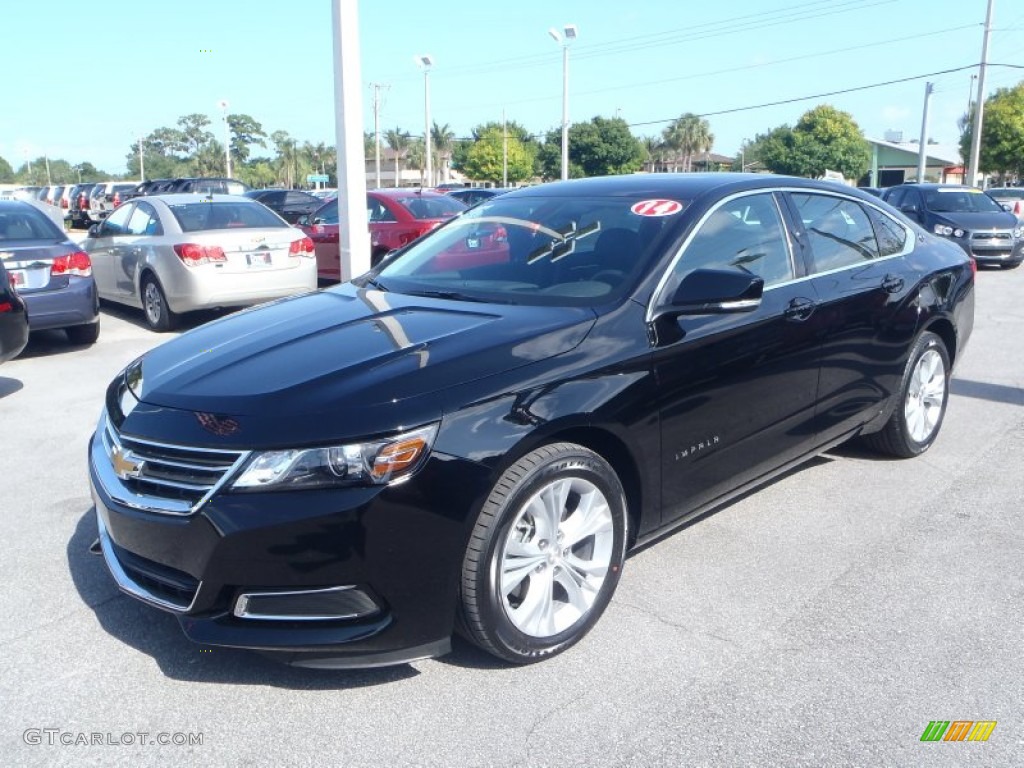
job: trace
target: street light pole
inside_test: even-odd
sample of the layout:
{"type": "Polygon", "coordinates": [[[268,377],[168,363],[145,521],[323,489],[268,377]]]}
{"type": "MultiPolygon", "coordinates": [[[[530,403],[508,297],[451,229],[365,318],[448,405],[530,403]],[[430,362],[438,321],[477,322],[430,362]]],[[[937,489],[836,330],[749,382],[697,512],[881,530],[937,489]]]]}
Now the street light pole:
{"type": "Polygon", "coordinates": [[[231,179],[232,173],[230,153],[230,130],[228,120],[228,115],[227,111],[229,104],[226,100],[221,100],[219,104],[222,110],[225,130],[225,146],[226,176],[231,179]]]}
{"type": "Polygon", "coordinates": [[[430,55],[416,55],[417,64],[424,68],[424,92],[425,114],[425,130],[424,134],[425,150],[425,164],[426,186],[433,186],[433,175],[430,128],[431,128],[430,107],[429,73],[434,62],[430,55]]]}
{"type": "Polygon", "coordinates": [[[561,167],[561,180],[567,180],[569,167],[568,150],[569,106],[568,100],[569,78],[569,43],[577,38],[578,31],[576,26],[571,24],[564,27],[564,37],[554,28],[549,29],[549,34],[555,41],[563,45],[563,87],[562,120],[561,167]]]}
{"type": "Polygon", "coordinates": [[[993,13],[993,0],[988,0],[987,11],[983,37],[983,43],[978,78],[978,86],[971,145],[967,179],[965,183],[972,186],[976,186],[979,170],[981,134],[983,122],[985,83],[988,47],[993,13]]]}
{"type": "Polygon", "coordinates": [[[140,135],[138,138],[138,148],[140,168],[140,182],[145,182],[144,167],[144,163],[143,140],[140,135]]]}

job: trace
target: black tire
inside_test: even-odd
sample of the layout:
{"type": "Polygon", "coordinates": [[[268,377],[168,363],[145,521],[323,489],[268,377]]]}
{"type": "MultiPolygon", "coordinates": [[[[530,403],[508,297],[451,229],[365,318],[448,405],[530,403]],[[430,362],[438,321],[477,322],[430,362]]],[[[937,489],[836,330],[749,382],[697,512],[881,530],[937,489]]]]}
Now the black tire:
{"type": "Polygon", "coordinates": [[[628,516],[623,488],[614,470],[602,457],[587,448],[571,443],[553,443],[534,450],[517,461],[502,474],[481,509],[464,556],[461,581],[459,631],[478,646],[505,661],[521,664],[537,662],[561,652],[575,644],[593,627],[607,606],[619,580],[626,549],[628,516]],[[560,516],[555,535],[547,534],[549,523],[542,511],[550,509],[560,516]],[[592,532],[570,543],[573,524],[592,523],[584,529],[592,532]],[[506,589],[500,586],[500,573],[510,574],[506,589]],[[576,599],[589,604],[581,608],[568,593],[574,587],[576,599]],[[599,566],[595,571],[580,568],[587,562],[599,566]],[[528,607],[539,603],[541,607],[535,611],[528,607]]]}
{"type": "Polygon", "coordinates": [[[89,345],[94,343],[98,340],[100,332],[100,322],[98,319],[95,323],[84,325],[73,326],[65,328],[66,335],[71,343],[75,345],[89,345]]]}
{"type": "Polygon", "coordinates": [[[164,293],[158,281],[151,275],[147,275],[141,282],[141,292],[144,316],[149,327],[153,330],[159,332],[167,332],[173,330],[177,324],[178,317],[169,307],[164,293]]]}
{"type": "Polygon", "coordinates": [[[950,364],[948,351],[943,340],[932,332],[923,332],[913,344],[901,382],[897,402],[889,419],[881,431],[863,437],[864,443],[878,452],[902,458],[912,458],[925,452],[935,441],[941,428],[949,396],[950,364]],[[930,361],[939,361],[942,370],[937,369],[931,379],[933,391],[942,386],[938,404],[934,402],[936,394],[924,398],[924,388],[916,375],[919,364],[926,355],[930,361]],[[911,413],[920,414],[923,408],[922,421],[912,420],[911,413]]]}

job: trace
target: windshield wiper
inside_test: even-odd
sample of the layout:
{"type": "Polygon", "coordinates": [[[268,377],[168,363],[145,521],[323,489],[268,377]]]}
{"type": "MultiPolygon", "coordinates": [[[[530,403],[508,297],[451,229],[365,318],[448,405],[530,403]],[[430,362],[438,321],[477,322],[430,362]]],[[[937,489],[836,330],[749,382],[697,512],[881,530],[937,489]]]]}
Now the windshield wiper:
{"type": "Polygon", "coordinates": [[[503,300],[470,296],[456,291],[430,290],[416,290],[414,291],[404,291],[405,294],[425,297],[481,303],[507,304],[511,302],[503,300]]]}
{"type": "Polygon", "coordinates": [[[378,290],[382,292],[388,292],[389,290],[385,285],[380,282],[375,278],[367,278],[365,283],[372,286],[378,290]]]}

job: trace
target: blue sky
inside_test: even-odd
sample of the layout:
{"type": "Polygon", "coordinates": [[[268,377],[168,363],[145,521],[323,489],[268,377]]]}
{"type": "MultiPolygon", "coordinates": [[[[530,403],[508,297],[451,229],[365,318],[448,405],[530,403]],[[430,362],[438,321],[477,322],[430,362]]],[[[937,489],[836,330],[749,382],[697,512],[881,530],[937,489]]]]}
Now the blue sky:
{"type": "MultiPolygon", "coordinates": [[[[979,61],[986,0],[732,0],[722,3],[681,0],[582,0],[455,3],[361,0],[359,7],[365,129],[373,128],[369,82],[386,83],[381,127],[423,132],[423,74],[414,64],[415,54],[430,54],[436,62],[430,74],[432,119],[467,137],[474,125],[506,115],[538,135],[561,124],[561,51],[546,30],[575,23],[580,34],[570,49],[570,120],[586,120],[596,115],[624,117],[637,136],[654,135],[682,112],[707,113],[718,153],[735,154],[743,140],[780,124],[794,123],[805,110],[825,101],[851,113],[868,136],[879,137],[888,129],[902,130],[906,139],[919,136],[925,79],[935,82],[929,134],[943,144],[957,142],[957,118],[967,109],[971,69],[876,88],[771,107],[710,114],[963,67],[979,61]]],[[[121,172],[132,139],[195,111],[209,115],[220,137],[219,100],[258,119],[268,133],[282,128],[301,140],[333,142],[331,0],[175,0],[171,2],[108,0],[101,4],[64,0],[0,0],[0,29],[4,29],[4,105],[0,113],[0,155],[16,166],[42,153],[76,162],[87,160],[110,172],[121,172]]],[[[996,0],[989,61],[1024,65],[1024,0],[996,0]]],[[[992,67],[987,91],[1024,81],[1024,70],[992,67]]]]}

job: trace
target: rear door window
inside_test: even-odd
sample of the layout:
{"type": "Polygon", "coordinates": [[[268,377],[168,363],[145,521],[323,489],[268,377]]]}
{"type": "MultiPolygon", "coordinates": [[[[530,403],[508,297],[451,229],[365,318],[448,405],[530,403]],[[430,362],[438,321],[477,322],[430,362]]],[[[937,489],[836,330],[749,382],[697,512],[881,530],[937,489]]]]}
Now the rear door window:
{"type": "Polygon", "coordinates": [[[811,247],[815,273],[819,273],[863,263],[878,258],[880,254],[875,234],[868,216],[858,203],[831,195],[800,193],[793,192],[791,197],[806,231],[811,247]]]}

